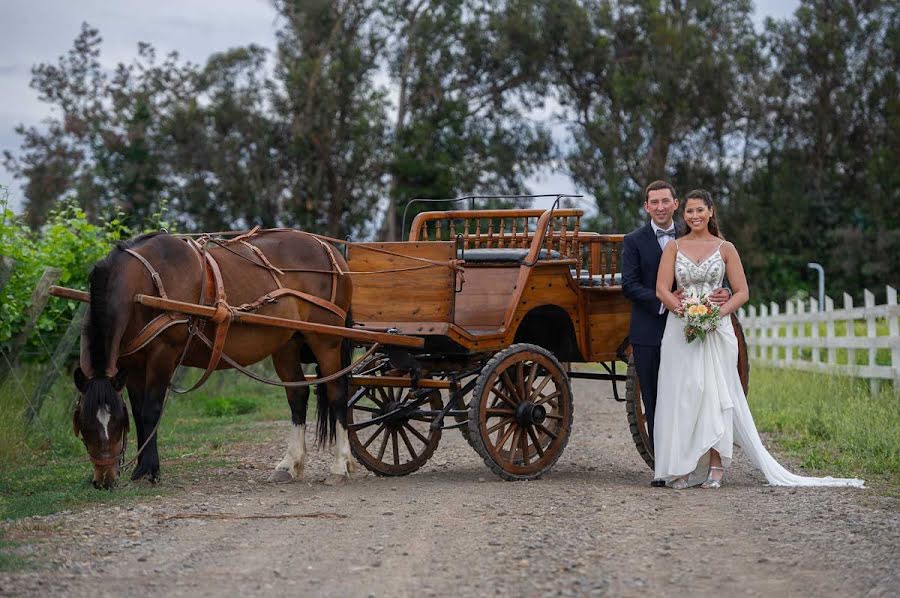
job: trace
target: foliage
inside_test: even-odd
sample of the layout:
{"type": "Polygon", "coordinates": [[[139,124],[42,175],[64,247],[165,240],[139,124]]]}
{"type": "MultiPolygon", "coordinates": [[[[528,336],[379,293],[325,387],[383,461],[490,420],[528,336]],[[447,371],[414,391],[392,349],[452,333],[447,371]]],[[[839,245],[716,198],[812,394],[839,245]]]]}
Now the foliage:
{"type": "MultiPolygon", "coordinates": [[[[30,229],[20,217],[15,215],[9,207],[6,192],[0,188],[0,254],[16,261],[9,281],[0,293],[0,351],[11,340],[24,324],[33,289],[47,267],[60,269],[59,285],[87,290],[89,273],[94,263],[105,256],[116,241],[132,236],[135,231],[124,223],[124,215],[120,213],[111,219],[95,224],[89,221],[86,214],[73,199],[65,201],[51,210],[44,225],[37,231],[30,229]]],[[[24,361],[46,361],[50,357],[58,339],[65,330],[77,309],[76,302],[51,298],[38,319],[24,351],[24,361]]],[[[172,226],[166,219],[167,207],[163,204],[158,211],[150,215],[144,232],[172,226]]]]}

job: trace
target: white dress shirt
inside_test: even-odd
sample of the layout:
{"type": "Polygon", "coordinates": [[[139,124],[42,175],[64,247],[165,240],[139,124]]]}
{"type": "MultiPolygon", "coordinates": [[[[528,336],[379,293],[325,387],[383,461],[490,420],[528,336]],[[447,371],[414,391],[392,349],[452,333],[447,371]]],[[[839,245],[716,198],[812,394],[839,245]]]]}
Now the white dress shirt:
{"type": "MultiPolygon", "coordinates": [[[[657,237],[660,248],[664,250],[666,246],[670,241],[674,240],[674,237],[667,236],[657,237]]],[[[651,220],[651,225],[655,235],[658,231],[665,230],[655,224],[656,223],[651,220]]],[[[665,313],[666,309],[665,305],[661,305],[659,313],[661,314],[665,313]]],[[[670,228],[674,228],[674,220],[670,228]]]]}

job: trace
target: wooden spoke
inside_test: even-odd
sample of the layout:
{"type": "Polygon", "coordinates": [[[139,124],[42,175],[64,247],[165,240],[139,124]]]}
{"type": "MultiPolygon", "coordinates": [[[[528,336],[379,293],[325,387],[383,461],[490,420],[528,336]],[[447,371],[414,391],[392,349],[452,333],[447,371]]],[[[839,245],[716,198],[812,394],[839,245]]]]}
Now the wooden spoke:
{"type": "Polygon", "coordinates": [[[543,390],[546,386],[552,379],[549,373],[542,381],[537,388],[533,389],[529,395],[528,400],[534,400],[535,397],[541,394],[543,390]]]}
{"type": "Polygon", "coordinates": [[[544,416],[548,419],[551,419],[561,421],[563,420],[563,417],[560,415],[549,413],[548,413],[544,416]]]}
{"type": "Polygon", "coordinates": [[[539,400],[536,400],[535,403],[537,405],[541,405],[547,402],[557,398],[561,394],[558,389],[557,391],[546,396],[543,395],[539,395],[539,400]]]}
{"type": "Polygon", "coordinates": [[[387,446],[388,439],[390,435],[389,432],[386,431],[383,437],[382,442],[379,449],[378,458],[380,460],[382,460],[387,446]]]}
{"type": "Polygon", "coordinates": [[[422,443],[427,445],[430,441],[411,425],[405,422],[404,427],[408,430],[419,439],[422,443]]]}
{"type": "MultiPolygon", "coordinates": [[[[523,396],[526,396],[524,389],[529,389],[533,388],[535,378],[537,374],[538,368],[538,362],[533,362],[529,370],[527,382],[525,384],[523,391],[523,396]]],[[[530,390],[527,394],[529,401],[531,397],[530,390]]]]}
{"type": "Polygon", "coordinates": [[[527,400],[528,393],[526,391],[525,385],[526,381],[525,368],[525,361],[521,361],[516,364],[516,383],[520,402],[527,400]]]}
{"type": "Polygon", "coordinates": [[[519,448],[520,444],[520,438],[523,432],[520,426],[515,426],[516,430],[510,447],[510,458],[509,460],[513,463],[515,463],[515,455],[519,448]]]}
{"type": "Polygon", "coordinates": [[[516,406],[524,398],[519,396],[518,395],[518,390],[516,386],[510,378],[508,371],[504,371],[501,375],[501,379],[505,387],[510,394],[510,395],[514,400],[516,406]]]}
{"type": "Polygon", "coordinates": [[[532,441],[536,451],[540,457],[544,457],[544,451],[532,425],[527,428],[528,434],[532,441]]]}
{"type": "Polygon", "coordinates": [[[491,387],[491,392],[503,401],[515,409],[517,406],[517,402],[513,399],[505,394],[500,392],[500,390],[495,386],[491,387]]]}
{"type": "Polygon", "coordinates": [[[528,449],[527,434],[524,429],[520,435],[520,439],[522,454],[522,458],[525,466],[529,465],[528,449]]]}
{"type": "Polygon", "coordinates": [[[504,445],[508,439],[510,435],[517,427],[513,422],[509,427],[502,435],[498,441],[495,445],[496,450],[502,450],[504,445]]]}
{"type": "Polygon", "coordinates": [[[402,427],[397,430],[403,440],[406,447],[413,459],[419,458],[411,443],[407,434],[405,430],[402,427]]]}
{"type": "Polygon", "coordinates": [[[394,465],[398,467],[400,463],[399,460],[399,456],[398,435],[396,429],[391,434],[392,441],[393,455],[394,465]]]}
{"type": "Polygon", "coordinates": [[[382,422],[378,427],[369,439],[363,444],[363,448],[367,448],[378,436],[383,430],[384,430],[385,426],[382,422]]]}
{"type": "Polygon", "coordinates": [[[557,437],[557,435],[551,431],[541,424],[536,424],[536,426],[535,427],[545,434],[551,438],[555,440],[557,437]]]}
{"type": "Polygon", "coordinates": [[[371,413],[380,414],[382,413],[382,409],[370,407],[357,404],[353,406],[354,409],[363,411],[371,413]]]}
{"type": "Polygon", "coordinates": [[[486,432],[490,434],[496,431],[513,421],[513,417],[506,417],[499,422],[488,428],[486,432]]]}
{"type": "Polygon", "coordinates": [[[511,416],[515,414],[515,411],[510,409],[494,408],[490,408],[485,411],[489,417],[494,416],[511,416]]]}

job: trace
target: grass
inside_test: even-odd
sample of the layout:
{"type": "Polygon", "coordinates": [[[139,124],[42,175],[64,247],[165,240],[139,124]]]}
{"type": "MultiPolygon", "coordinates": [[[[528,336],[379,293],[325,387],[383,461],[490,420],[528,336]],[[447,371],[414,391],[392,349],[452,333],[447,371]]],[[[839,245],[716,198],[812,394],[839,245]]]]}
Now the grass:
{"type": "Polygon", "coordinates": [[[756,367],[752,371],[748,400],[759,430],[771,433],[777,445],[791,455],[799,459],[803,467],[830,475],[863,477],[877,485],[885,484],[890,494],[900,494],[900,399],[887,389],[876,396],[871,396],[866,381],[784,369],[756,367]]]}
{"type": "MultiPolygon", "coordinates": [[[[10,392],[8,384],[0,399],[3,416],[0,426],[0,519],[16,519],[36,515],[43,515],[91,504],[126,504],[173,491],[170,484],[149,487],[122,481],[113,492],[97,492],[90,483],[91,469],[80,441],[73,436],[71,425],[71,402],[74,397],[70,380],[61,380],[53,389],[54,399],[48,399],[35,426],[30,430],[24,426],[22,417],[26,401],[23,392],[10,392]]],[[[160,455],[163,462],[164,476],[170,480],[183,478],[192,471],[223,465],[227,448],[235,443],[259,440],[259,421],[284,421],[290,417],[283,390],[254,383],[232,372],[220,372],[201,390],[186,396],[171,395],[159,434],[160,455]]],[[[129,459],[138,446],[133,429],[129,441],[129,459]]]]}

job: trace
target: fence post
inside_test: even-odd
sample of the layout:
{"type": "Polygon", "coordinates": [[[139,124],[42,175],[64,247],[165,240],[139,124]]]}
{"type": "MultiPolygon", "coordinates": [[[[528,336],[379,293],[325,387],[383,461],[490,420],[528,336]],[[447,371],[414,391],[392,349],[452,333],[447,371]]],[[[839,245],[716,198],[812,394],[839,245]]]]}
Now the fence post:
{"type": "Polygon", "coordinates": [[[0,256],[0,292],[2,292],[6,284],[10,278],[16,262],[13,259],[6,256],[0,256]]]}
{"type": "MultiPolygon", "coordinates": [[[[768,358],[774,361],[778,359],[778,346],[771,344],[767,347],[767,352],[768,358]]],[[[767,326],[767,336],[771,339],[778,339],[777,325],[770,321],[769,326],[767,326]]],[[[770,302],[768,313],[775,319],[780,315],[780,307],[778,303],[774,302],[770,302]]]]}
{"type": "Polygon", "coordinates": [[[64,372],[68,357],[75,346],[76,342],[80,340],[81,326],[88,304],[81,303],[78,308],[63,336],[55,349],[50,361],[45,367],[34,391],[26,412],[26,422],[30,425],[40,412],[43,403],[51,388],[60,375],[60,371],[64,372]]]}
{"type": "MultiPolygon", "coordinates": [[[[794,336],[793,319],[789,317],[786,322],[785,333],[785,338],[786,342],[785,347],[785,363],[790,364],[793,360],[793,346],[792,341],[794,336]]],[[[791,316],[795,315],[795,301],[787,300],[785,307],[785,313],[787,316],[791,316]]]]}
{"type": "Polygon", "coordinates": [[[821,347],[818,342],[820,335],[820,323],[816,316],[820,310],[817,299],[811,297],[809,300],[809,313],[811,314],[810,325],[810,330],[811,360],[812,364],[818,364],[822,362],[821,347]]]}
{"type": "MultiPolygon", "coordinates": [[[[867,289],[864,289],[864,303],[867,328],[866,333],[866,338],[875,338],[877,335],[876,321],[871,309],[875,307],[874,294],[867,289]]],[[[872,377],[869,381],[871,394],[876,397],[880,391],[880,380],[872,377]]],[[[877,365],[877,348],[870,348],[868,351],[868,358],[867,362],[869,366],[873,366],[877,365]]]]}
{"type": "MultiPolygon", "coordinates": [[[[891,364],[893,375],[892,379],[894,395],[900,396],[900,348],[894,346],[891,350],[891,364]]],[[[900,325],[897,317],[888,312],[888,324],[889,336],[895,339],[900,338],[900,325]]],[[[897,290],[891,286],[887,286],[887,302],[888,307],[897,305],[897,290]]]]}
{"type": "Polygon", "coordinates": [[[829,346],[826,350],[828,365],[836,365],[836,358],[837,350],[829,345],[835,337],[834,314],[834,302],[831,297],[826,296],[825,300],[826,324],[826,342],[829,346]]]}
{"type": "Polygon", "coordinates": [[[32,294],[30,304],[26,311],[26,321],[19,333],[12,339],[5,359],[0,362],[0,385],[2,385],[12,368],[16,367],[19,355],[45,306],[49,297],[49,287],[59,279],[60,269],[47,267],[44,271],[32,294]]]}

